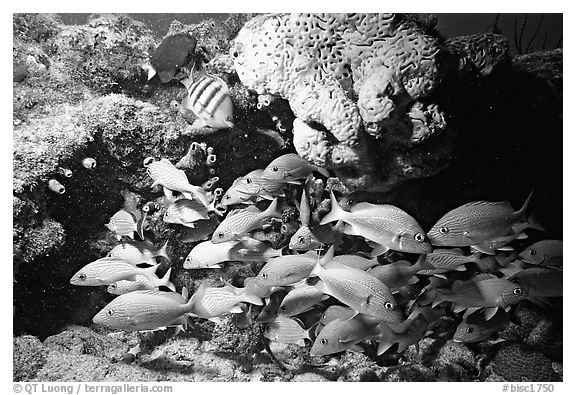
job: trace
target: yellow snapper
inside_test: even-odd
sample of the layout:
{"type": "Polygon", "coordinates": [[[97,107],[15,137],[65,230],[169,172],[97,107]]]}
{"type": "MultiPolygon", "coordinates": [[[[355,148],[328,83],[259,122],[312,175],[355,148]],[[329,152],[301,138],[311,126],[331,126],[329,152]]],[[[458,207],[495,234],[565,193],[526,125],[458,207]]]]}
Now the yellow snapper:
{"type": "Polygon", "coordinates": [[[206,220],[199,220],[194,223],[194,228],[187,228],[184,236],[181,241],[184,243],[190,243],[200,241],[207,240],[220,223],[220,221],[216,215],[209,215],[210,218],[206,220]]]}
{"type": "Polygon", "coordinates": [[[386,285],[372,275],[361,270],[343,265],[337,262],[332,262],[334,246],[333,245],[321,260],[317,260],[311,274],[320,278],[320,281],[315,286],[324,293],[332,296],[360,313],[378,318],[385,321],[394,322],[400,322],[403,318],[402,314],[398,307],[394,297],[386,285]]]}
{"type": "Polygon", "coordinates": [[[136,279],[134,281],[126,280],[121,280],[109,285],[107,289],[108,294],[120,295],[137,290],[157,290],[160,286],[164,286],[175,292],[175,287],[169,280],[172,268],[169,268],[166,273],[161,279],[156,276],[154,282],[149,281],[148,277],[141,275],[136,275],[136,279]]]}
{"type": "Polygon", "coordinates": [[[502,327],[508,323],[508,314],[501,310],[499,310],[493,317],[488,320],[485,319],[484,315],[477,312],[468,316],[468,317],[459,324],[453,336],[453,340],[457,342],[468,343],[480,342],[486,340],[499,331],[502,327]]]}
{"type": "Polygon", "coordinates": [[[255,169],[244,176],[236,178],[231,186],[223,195],[220,203],[226,206],[243,203],[247,203],[251,200],[255,200],[256,196],[254,196],[248,193],[244,193],[239,191],[238,186],[242,186],[248,182],[245,180],[251,179],[255,177],[259,177],[264,169],[255,169]]]}
{"type": "Polygon", "coordinates": [[[531,218],[526,219],[526,212],[533,193],[530,193],[523,206],[520,210],[514,211],[510,203],[506,201],[502,202],[477,201],[465,204],[446,213],[432,228],[427,235],[432,245],[459,247],[477,245],[490,239],[514,233],[513,226],[518,223],[527,221],[530,228],[543,229],[531,218]]]}
{"type": "Polygon", "coordinates": [[[186,301],[186,298],[175,292],[164,292],[152,290],[136,290],[117,297],[102,309],[92,320],[95,324],[113,329],[129,331],[144,331],[155,330],[171,326],[178,326],[186,328],[187,324],[187,315],[191,310],[195,301],[193,297],[186,301]]]}
{"type": "Polygon", "coordinates": [[[194,222],[200,220],[205,220],[209,219],[207,207],[200,201],[196,199],[179,198],[170,204],[164,214],[163,220],[167,223],[181,224],[190,227],[195,227],[194,222]]]}
{"type": "Polygon", "coordinates": [[[413,253],[426,253],[431,252],[431,247],[424,232],[416,220],[400,208],[390,205],[379,205],[368,203],[356,203],[349,212],[342,210],[331,190],[331,198],[332,210],[321,220],[320,225],[339,220],[347,223],[343,233],[360,236],[379,244],[385,249],[413,253]]]}
{"type": "Polygon", "coordinates": [[[234,126],[233,119],[233,104],[226,83],[220,78],[204,72],[196,78],[192,79],[192,75],[180,81],[186,87],[187,93],[181,104],[181,109],[186,110],[191,110],[197,118],[191,125],[191,129],[200,129],[206,127],[217,129],[231,128],[234,126]]]}
{"type": "Polygon", "coordinates": [[[147,164],[147,173],[153,180],[152,188],[158,185],[163,187],[165,195],[170,199],[173,197],[170,191],[176,191],[181,193],[188,199],[196,198],[207,207],[209,206],[205,191],[200,187],[189,184],[186,174],[182,170],[178,169],[166,158],[161,159],[147,164]]]}
{"type": "Polygon", "coordinates": [[[215,244],[210,241],[201,242],[192,249],[186,258],[183,267],[186,269],[204,269],[221,268],[220,263],[231,261],[256,262],[262,262],[272,258],[281,256],[283,251],[274,249],[266,243],[247,237],[238,240],[232,240],[222,243],[215,244]]]}
{"type": "Polygon", "coordinates": [[[263,335],[268,339],[279,343],[290,344],[295,344],[304,347],[305,345],[305,339],[311,340],[308,330],[304,329],[299,322],[291,318],[283,316],[279,316],[269,323],[263,335]]]}
{"type": "Polygon", "coordinates": [[[120,210],[113,215],[105,226],[111,231],[115,233],[117,239],[121,240],[122,236],[127,236],[134,240],[134,233],[138,231],[137,224],[135,219],[131,214],[124,210],[120,210]]]}
{"type": "Polygon", "coordinates": [[[428,275],[433,275],[440,274],[456,270],[457,271],[464,271],[465,267],[464,264],[469,262],[480,263],[481,255],[479,252],[471,255],[465,255],[461,249],[456,248],[454,249],[436,249],[430,253],[421,256],[418,261],[425,265],[432,266],[427,268],[423,267],[417,274],[428,275]]]}
{"type": "Polygon", "coordinates": [[[260,211],[256,206],[251,206],[245,209],[240,209],[230,212],[214,232],[211,239],[213,243],[221,243],[227,241],[238,239],[254,229],[261,228],[271,217],[281,217],[281,213],[277,208],[277,199],[274,199],[265,211],[260,211]]]}
{"type": "Polygon", "coordinates": [[[327,323],[318,334],[310,352],[310,356],[319,356],[328,355],[348,350],[358,352],[364,352],[363,348],[357,344],[363,341],[375,337],[378,333],[376,329],[377,321],[364,319],[360,316],[356,316],[352,318],[344,319],[337,318],[327,323]]]}
{"type": "Polygon", "coordinates": [[[525,299],[529,296],[527,290],[516,284],[508,280],[500,278],[490,274],[480,274],[467,281],[457,280],[453,283],[451,290],[435,288],[428,291],[434,291],[432,307],[444,301],[446,301],[454,303],[454,311],[458,312],[471,307],[486,307],[490,309],[485,311],[487,318],[489,318],[497,312],[498,307],[507,308],[525,299]]]}
{"type": "Polygon", "coordinates": [[[316,305],[320,303],[320,302],[329,298],[329,296],[320,291],[314,286],[309,285],[304,282],[298,284],[291,290],[288,293],[284,298],[279,308],[279,314],[286,316],[294,316],[310,310],[316,305]]]}
{"type": "Polygon", "coordinates": [[[384,283],[392,292],[396,292],[402,287],[408,284],[414,284],[420,280],[414,275],[424,268],[432,267],[428,266],[423,267],[422,265],[427,265],[425,260],[420,260],[413,264],[405,260],[401,260],[396,262],[383,265],[379,265],[367,271],[367,273],[375,277],[384,283]]]}
{"type": "Polygon", "coordinates": [[[562,266],[563,262],[563,244],[562,240],[541,240],[531,245],[522,251],[519,255],[522,261],[535,265],[554,266],[562,266]]]}
{"type": "Polygon", "coordinates": [[[320,168],[310,163],[301,157],[296,153],[290,153],[281,156],[273,160],[264,170],[262,174],[262,177],[272,180],[285,181],[292,181],[308,177],[312,172],[316,171],[321,173],[326,177],[330,176],[329,172],[326,169],[320,168]]]}
{"type": "Polygon", "coordinates": [[[141,263],[147,263],[151,265],[157,265],[156,257],[163,257],[170,261],[170,259],[167,254],[167,248],[168,240],[160,248],[156,250],[153,243],[148,241],[140,242],[128,240],[114,247],[108,254],[108,256],[123,260],[132,264],[137,265],[141,263]]]}
{"type": "Polygon", "coordinates": [[[507,279],[516,283],[528,292],[529,299],[545,297],[559,297],[563,296],[563,271],[544,267],[530,267],[517,272],[507,279]]]}
{"type": "Polygon", "coordinates": [[[311,211],[306,187],[303,189],[300,204],[300,209],[299,218],[301,225],[291,238],[289,245],[289,248],[299,251],[315,249],[320,247],[325,244],[330,244],[334,243],[334,231],[330,225],[324,225],[310,224],[311,211]]]}
{"type": "Polygon", "coordinates": [[[270,259],[261,269],[254,281],[261,287],[275,287],[292,285],[309,277],[316,263],[317,255],[313,252],[309,252],[301,255],[286,255],[270,259]]]}
{"type": "Polygon", "coordinates": [[[205,281],[199,288],[193,296],[195,300],[191,312],[194,316],[207,319],[213,319],[229,313],[242,313],[243,311],[239,305],[240,303],[245,302],[257,305],[263,305],[261,299],[246,293],[244,288],[238,288],[226,283],[225,287],[207,287],[205,281]]]}
{"type": "Polygon", "coordinates": [[[158,265],[145,268],[141,268],[123,260],[112,257],[105,257],[97,260],[86,265],[75,274],[70,281],[71,285],[92,286],[108,285],[116,282],[120,280],[128,280],[135,281],[138,274],[143,275],[147,277],[151,283],[154,283],[156,277],[155,273],[158,265]]]}

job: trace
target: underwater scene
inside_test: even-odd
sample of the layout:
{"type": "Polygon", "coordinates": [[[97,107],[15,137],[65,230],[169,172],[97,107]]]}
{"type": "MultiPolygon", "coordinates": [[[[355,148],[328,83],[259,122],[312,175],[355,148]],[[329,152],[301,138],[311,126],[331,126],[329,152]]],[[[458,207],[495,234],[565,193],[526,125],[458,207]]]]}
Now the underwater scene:
{"type": "Polygon", "coordinates": [[[13,14],[13,380],[45,382],[320,381],[563,382],[562,112],[563,62],[561,14],[489,14],[476,32],[453,33],[466,17],[424,14],[291,14],[13,14]]]}

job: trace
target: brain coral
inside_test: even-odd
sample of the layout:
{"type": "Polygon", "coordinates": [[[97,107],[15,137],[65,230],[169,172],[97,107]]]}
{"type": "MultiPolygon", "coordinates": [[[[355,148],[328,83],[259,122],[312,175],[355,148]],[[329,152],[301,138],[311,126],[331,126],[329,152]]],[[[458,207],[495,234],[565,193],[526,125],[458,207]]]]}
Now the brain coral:
{"type": "MultiPolygon", "coordinates": [[[[244,85],[262,95],[267,94],[276,95],[288,100],[297,119],[294,123],[294,145],[299,154],[315,164],[334,169],[349,167],[356,168],[365,174],[374,171],[374,165],[367,154],[368,140],[363,128],[370,129],[373,135],[397,133],[399,119],[410,118],[409,113],[418,99],[428,96],[440,82],[442,73],[437,60],[440,48],[436,38],[423,33],[416,24],[401,15],[385,14],[291,14],[287,15],[260,15],[247,22],[233,42],[230,52],[237,74],[244,85]]],[[[406,145],[422,139],[422,119],[404,126],[410,129],[405,140],[406,145]],[[412,127],[418,128],[413,138],[412,127]]],[[[434,108],[436,115],[429,117],[434,126],[425,128],[430,134],[444,127],[443,116],[434,108]]]]}

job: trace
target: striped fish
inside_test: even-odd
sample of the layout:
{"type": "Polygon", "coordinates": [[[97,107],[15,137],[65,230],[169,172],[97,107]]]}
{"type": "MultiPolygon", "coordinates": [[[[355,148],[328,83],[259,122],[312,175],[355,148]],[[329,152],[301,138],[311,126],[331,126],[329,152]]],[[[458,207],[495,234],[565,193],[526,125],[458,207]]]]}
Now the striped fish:
{"type": "Polygon", "coordinates": [[[108,256],[124,260],[134,265],[137,265],[141,263],[147,263],[151,265],[157,264],[156,257],[161,256],[169,260],[166,250],[168,241],[160,248],[156,251],[153,244],[148,241],[143,242],[131,241],[127,241],[114,247],[108,254],[108,256]]]}
{"type": "Polygon", "coordinates": [[[205,220],[209,219],[207,207],[200,201],[196,199],[187,199],[183,198],[175,201],[168,207],[164,215],[164,222],[184,225],[190,227],[194,227],[194,222],[200,220],[205,220]]]}
{"type": "Polygon", "coordinates": [[[191,110],[197,118],[191,125],[191,129],[200,129],[206,127],[218,129],[230,128],[234,126],[233,121],[233,106],[226,83],[221,79],[215,76],[204,74],[193,80],[186,78],[182,82],[187,89],[187,94],[181,103],[181,110],[191,110]]]}
{"type": "Polygon", "coordinates": [[[148,278],[150,282],[154,283],[156,278],[155,271],[159,265],[143,268],[138,267],[126,261],[112,257],[105,257],[97,260],[86,265],[75,274],[70,281],[71,285],[92,286],[108,285],[116,282],[120,280],[128,280],[135,281],[138,274],[144,275],[148,278]]]}
{"type": "Polygon", "coordinates": [[[279,343],[290,344],[296,344],[303,347],[305,346],[304,338],[305,339],[311,340],[308,331],[301,326],[297,321],[288,317],[278,316],[267,327],[263,335],[268,339],[279,343]]]}
{"type": "Polygon", "coordinates": [[[188,181],[186,174],[182,170],[178,169],[166,158],[163,158],[157,161],[153,161],[147,165],[147,173],[154,181],[151,187],[161,185],[167,198],[172,199],[173,197],[171,191],[176,191],[181,193],[188,199],[196,198],[207,207],[209,203],[204,190],[198,186],[191,185],[188,181]]]}
{"type": "Polygon", "coordinates": [[[261,228],[264,223],[273,217],[281,217],[281,213],[277,208],[277,199],[274,199],[265,211],[260,211],[255,205],[242,210],[235,210],[229,213],[227,217],[223,220],[215,231],[211,239],[214,244],[220,243],[231,240],[238,239],[245,235],[252,230],[261,228]]]}
{"type": "Polygon", "coordinates": [[[307,253],[299,255],[286,255],[271,259],[264,265],[253,281],[260,287],[275,287],[292,285],[309,277],[316,263],[317,258],[316,253],[311,251],[307,253]]]}
{"type": "Polygon", "coordinates": [[[283,299],[279,309],[279,314],[286,316],[294,316],[310,310],[322,301],[327,299],[329,296],[320,291],[314,286],[309,285],[305,283],[302,283],[297,286],[288,293],[283,299]]]}
{"type": "Polygon", "coordinates": [[[290,153],[281,156],[273,160],[264,170],[262,175],[263,177],[271,180],[286,181],[291,181],[308,177],[312,172],[317,171],[326,177],[330,176],[329,172],[310,163],[301,157],[296,153],[290,153]]]}
{"type": "Polygon", "coordinates": [[[242,301],[258,305],[263,305],[261,299],[245,293],[245,288],[237,288],[228,283],[223,287],[207,287],[205,281],[193,296],[195,300],[191,312],[194,316],[202,318],[211,319],[216,318],[229,313],[242,313],[243,311],[239,305],[242,301]]]}
{"type": "Polygon", "coordinates": [[[429,254],[423,255],[419,258],[418,262],[424,261],[435,268],[429,269],[422,268],[417,274],[426,275],[433,275],[445,273],[455,270],[458,271],[464,271],[465,269],[464,263],[472,262],[480,264],[481,254],[477,253],[470,255],[465,255],[462,250],[458,248],[452,249],[436,249],[429,254]]]}
{"type": "Polygon", "coordinates": [[[131,214],[124,210],[120,210],[111,217],[109,221],[110,222],[104,225],[111,231],[115,233],[117,239],[121,240],[122,236],[127,236],[134,240],[134,234],[137,230],[137,224],[134,218],[131,214]]]}
{"type": "Polygon", "coordinates": [[[365,340],[377,336],[376,328],[377,322],[369,319],[364,319],[359,316],[348,319],[335,319],[326,324],[319,333],[310,351],[310,356],[319,356],[328,355],[347,350],[360,352],[365,351],[357,344],[365,340]]]}
{"type": "Polygon", "coordinates": [[[175,292],[175,287],[169,280],[172,268],[169,268],[165,275],[161,279],[156,277],[156,281],[152,284],[147,277],[143,275],[136,275],[136,281],[125,280],[121,280],[109,285],[107,289],[108,293],[116,295],[120,295],[137,290],[152,290],[157,289],[161,286],[165,286],[175,292]]]}
{"type": "Polygon", "coordinates": [[[187,326],[187,313],[190,311],[195,300],[191,297],[187,302],[185,297],[175,292],[165,292],[150,290],[140,290],[127,293],[119,296],[113,300],[107,305],[93,318],[93,322],[98,325],[118,330],[135,331],[155,330],[171,326],[176,326],[186,330],[187,326]]]}

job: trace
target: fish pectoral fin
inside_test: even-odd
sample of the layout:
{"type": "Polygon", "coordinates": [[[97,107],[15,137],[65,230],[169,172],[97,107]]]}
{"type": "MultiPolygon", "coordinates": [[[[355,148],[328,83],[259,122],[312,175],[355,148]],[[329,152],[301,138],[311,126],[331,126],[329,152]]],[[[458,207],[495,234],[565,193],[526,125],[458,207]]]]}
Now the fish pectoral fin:
{"type": "Polygon", "coordinates": [[[486,247],[481,244],[476,244],[478,245],[473,245],[470,247],[473,252],[475,251],[480,252],[487,255],[493,255],[495,254],[493,250],[493,249],[486,247]]]}
{"type": "Polygon", "coordinates": [[[469,316],[475,312],[481,309],[481,307],[471,307],[467,309],[462,318],[462,320],[464,320],[469,316]]]}
{"type": "Polygon", "coordinates": [[[467,307],[463,305],[458,304],[454,304],[453,309],[454,312],[457,313],[461,312],[467,309],[467,307]]]}
{"type": "Polygon", "coordinates": [[[357,336],[351,334],[346,337],[338,340],[341,343],[348,343],[357,339],[357,336]]]}
{"type": "Polygon", "coordinates": [[[238,313],[243,313],[243,312],[242,308],[238,305],[237,305],[233,307],[229,310],[229,313],[240,314],[238,313]]]}
{"type": "Polygon", "coordinates": [[[484,315],[486,320],[490,320],[498,311],[498,307],[489,307],[491,308],[486,308],[484,311],[484,315]]]}
{"type": "Polygon", "coordinates": [[[364,351],[365,351],[363,347],[357,344],[355,344],[353,345],[347,346],[347,350],[357,353],[364,353],[364,351]]]}

